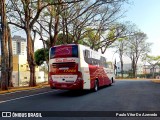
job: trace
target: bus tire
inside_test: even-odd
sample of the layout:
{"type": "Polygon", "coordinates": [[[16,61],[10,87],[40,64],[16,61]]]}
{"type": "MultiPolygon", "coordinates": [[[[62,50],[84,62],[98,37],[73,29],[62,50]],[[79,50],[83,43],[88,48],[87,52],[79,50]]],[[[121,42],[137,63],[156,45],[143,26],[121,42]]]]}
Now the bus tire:
{"type": "Polygon", "coordinates": [[[55,87],[50,87],[51,89],[55,89],[55,87]]]}
{"type": "Polygon", "coordinates": [[[113,76],[111,79],[111,83],[108,85],[110,86],[114,83],[113,76]]]}
{"type": "Polygon", "coordinates": [[[95,80],[94,88],[94,92],[97,92],[98,90],[99,85],[98,84],[98,80],[95,80]]]}
{"type": "Polygon", "coordinates": [[[112,76],[112,83],[114,83],[114,80],[112,76]]]}

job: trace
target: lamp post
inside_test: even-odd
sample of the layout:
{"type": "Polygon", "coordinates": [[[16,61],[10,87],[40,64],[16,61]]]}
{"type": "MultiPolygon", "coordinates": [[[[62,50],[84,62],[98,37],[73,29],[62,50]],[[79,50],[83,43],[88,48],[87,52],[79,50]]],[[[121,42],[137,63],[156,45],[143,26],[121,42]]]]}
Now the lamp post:
{"type": "Polygon", "coordinates": [[[18,56],[18,88],[20,84],[20,77],[19,74],[20,76],[19,71],[19,53],[18,56]]]}

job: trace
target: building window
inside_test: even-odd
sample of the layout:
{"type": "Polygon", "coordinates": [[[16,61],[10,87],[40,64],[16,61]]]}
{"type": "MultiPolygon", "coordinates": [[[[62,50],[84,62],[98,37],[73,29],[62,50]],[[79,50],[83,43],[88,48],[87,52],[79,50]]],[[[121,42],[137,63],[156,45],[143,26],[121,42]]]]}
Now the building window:
{"type": "Polygon", "coordinates": [[[21,52],[21,43],[19,42],[17,42],[17,54],[20,54],[21,52]]]}

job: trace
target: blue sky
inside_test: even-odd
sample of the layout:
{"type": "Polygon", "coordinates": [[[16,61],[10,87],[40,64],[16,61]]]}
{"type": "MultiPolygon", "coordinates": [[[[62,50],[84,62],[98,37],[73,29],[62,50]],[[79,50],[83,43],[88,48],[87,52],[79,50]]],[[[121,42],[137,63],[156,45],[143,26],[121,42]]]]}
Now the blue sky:
{"type": "Polygon", "coordinates": [[[126,8],[128,12],[127,11],[126,16],[123,20],[130,21],[135,24],[136,24],[138,28],[142,31],[147,34],[148,38],[147,42],[151,42],[154,44],[151,47],[151,51],[153,51],[149,54],[154,55],[160,55],[160,44],[159,46],[160,40],[160,0],[133,0],[133,5],[128,5],[126,8]]]}
{"type": "MultiPolygon", "coordinates": [[[[151,51],[149,54],[149,55],[160,56],[160,0],[132,0],[133,2],[133,4],[127,5],[129,4],[125,5],[124,9],[128,11],[125,13],[125,17],[121,20],[126,21],[130,21],[138,27],[142,32],[146,33],[148,38],[147,41],[148,42],[152,43],[151,50],[151,51]]],[[[105,54],[108,56],[109,53],[109,57],[108,60],[114,61],[115,57],[119,62],[119,58],[117,54],[115,54],[112,52],[110,51],[114,51],[116,50],[108,49],[105,54]]],[[[126,63],[127,61],[130,62],[130,60],[126,58],[125,59],[126,63]]]]}

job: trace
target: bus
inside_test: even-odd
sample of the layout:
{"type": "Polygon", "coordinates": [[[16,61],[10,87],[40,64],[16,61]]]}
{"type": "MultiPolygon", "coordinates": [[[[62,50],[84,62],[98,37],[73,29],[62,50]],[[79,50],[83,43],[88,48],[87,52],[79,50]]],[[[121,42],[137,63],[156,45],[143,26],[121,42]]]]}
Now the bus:
{"type": "Polygon", "coordinates": [[[111,62],[107,62],[105,57],[101,54],[96,51],[93,50],[86,46],[79,44],[67,44],[65,45],[60,45],[51,47],[49,51],[49,83],[51,88],[54,89],[78,90],[89,90],[94,89],[92,90],[97,91],[101,86],[110,85],[114,82],[115,74],[113,66],[111,62]]]}

